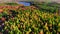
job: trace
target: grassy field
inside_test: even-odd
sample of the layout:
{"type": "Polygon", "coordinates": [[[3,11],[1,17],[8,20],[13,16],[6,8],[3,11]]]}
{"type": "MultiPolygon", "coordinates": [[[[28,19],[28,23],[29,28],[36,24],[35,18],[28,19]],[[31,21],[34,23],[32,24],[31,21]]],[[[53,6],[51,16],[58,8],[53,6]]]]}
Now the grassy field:
{"type": "MultiPolygon", "coordinates": [[[[3,6],[8,5],[6,8],[2,8],[0,9],[0,34],[59,34],[60,33],[60,17],[58,13],[59,11],[58,11],[58,8],[55,7],[56,8],[49,6],[45,4],[39,4],[38,7],[35,7],[36,5],[35,6],[29,6],[28,7],[26,6],[26,7],[24,5],[14,4],[14,3],[12,4],[11,3],[3,4],[1,6],[3,5],[3,6]],[[13,7],[11,7],[13,5],[13,7]],[[40,7],[38,8],[38,7],[40,7]],[[17,5],[17,6],[16,6],[17,5]],[[8,7],[9,6],[9,7],[8,7]],[[15,7],[14,6],[15,6],[15,7]],[[8,7],[8,8],[7,7],[8,7]],[[14,7],[14,8],[13,7],[14,7]],[[40,8],[40,9],[39,9],[40,8]],[[55,14],[54,13],[55,13],[55,14]]],[[[55,6],[55,5],[54,5],[55,6]]]]}

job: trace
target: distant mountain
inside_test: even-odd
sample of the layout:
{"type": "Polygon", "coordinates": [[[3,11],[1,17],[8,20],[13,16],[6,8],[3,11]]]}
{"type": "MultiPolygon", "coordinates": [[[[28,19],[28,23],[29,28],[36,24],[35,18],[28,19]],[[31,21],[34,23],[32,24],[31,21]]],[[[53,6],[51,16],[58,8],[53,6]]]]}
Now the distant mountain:
{"type": "Polygon", "coordinates": [[[16,0],[0,0],[0,3],[5,3],[16,2],[16,0]]]}

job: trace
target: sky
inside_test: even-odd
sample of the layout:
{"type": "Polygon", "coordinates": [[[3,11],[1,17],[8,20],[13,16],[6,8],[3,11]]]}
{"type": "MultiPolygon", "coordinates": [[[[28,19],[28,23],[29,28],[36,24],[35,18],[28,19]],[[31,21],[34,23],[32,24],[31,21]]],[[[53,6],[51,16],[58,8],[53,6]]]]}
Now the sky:
{"type": "MultiPolygon", "coordinates": [[[[60,3],[60,0],[26,0],[29,1],[38,1],[41,2],[39,1],[51,2],[56,2],[60,3]]],[[[25,0],[0,0],[0,2],[10,2],[21,1],[27,1],[25,0]]]]}

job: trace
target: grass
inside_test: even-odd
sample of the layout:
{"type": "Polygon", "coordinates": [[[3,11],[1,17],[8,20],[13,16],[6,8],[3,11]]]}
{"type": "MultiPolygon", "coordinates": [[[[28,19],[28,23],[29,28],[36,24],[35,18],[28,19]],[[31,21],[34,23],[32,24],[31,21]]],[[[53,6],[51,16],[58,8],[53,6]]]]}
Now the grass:
{"type": "Polygon", "coordinates": [[[11,5],[12,6],[16,6],[20,4],[15,3],[0,3],[0,6],[11,5]]]}

